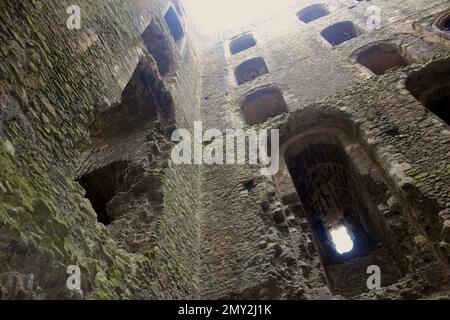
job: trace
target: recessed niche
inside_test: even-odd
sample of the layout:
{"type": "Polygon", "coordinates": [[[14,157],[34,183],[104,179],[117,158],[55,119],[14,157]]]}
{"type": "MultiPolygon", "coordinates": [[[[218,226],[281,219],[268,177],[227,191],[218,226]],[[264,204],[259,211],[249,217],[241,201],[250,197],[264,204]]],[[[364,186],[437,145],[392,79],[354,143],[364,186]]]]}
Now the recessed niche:
{"type": "Polygon", "coordinates": [[[254,179],[249,179],[251,180],[244,181],[242,185],[243,185],[244,190],[250,191],[254,189],[256,187],[254,179]]]}
{"type": "Polygon", "coordinates": [[[329,14],[329,10],[327,8],[325,4],[314,4],[312,5],[307,7],[301,10],[297,13],[298,19],[305,23],[309,23],[313,21],[328,15],[329,14]]]}
{"type": "Polygon", "coordinates": [[[355,155],[349,154],[336,136],[328,133],[315,133],[303,137],[289,146],[283,156],[303,207],[314,243],[326,274],[330,289],[335,294],[350,296],[367,291],[366,283],[367,277],[366,270],[369,265],[375,264],[380,266],[383,271],[383,285],[397,281],[402,275],[401,259],[398,255],[398,244],[392,243],[392,234],[376,206],[378,195],[373,195],[363,180],[354,161],[363,162],[368,166],[372,167],[368,156],[361,154],[355,155]]]}
{"type": "Polygon", "coordinates": [[[144,30],[141,36],[144,44],[148,51],[153,57],[157,63],[160,74],[164,76],[168,74],[173,71],[174,65],[174,59],[173,55],[172,48],[169,38],[164,33],[155,20],[144,30]]]}
{"type": "Polygon", "coordinates": [[[437,18],[435,22],[433,23],[432,27],[432,31],[438,38],[441,43],[448,46],[449,45],[450,37],[450,12],[446,12],[437,18]]]}
{"type": "Polygon", "coordinates": [[[177,42],[181,40],[184,36],[184,32],[183,27],[179,18],[175,10],[171,7],[170,7],[166,14],[165,13],[164,19],[173,37],[177,42]]]}
{"type": "Polygon", "coordinates": [[[264,122],[273,117],[287,112],[287,107],[281,91],[274,87],[261,87],[256,89],[255,89],[248,93],[241,104],[241,111],[246,124],[253,125],[264,122]]]}
{"type": "Polygon", "coordinates": [[[178,12],[179,17],[184,17],[185,15],[185,11],[183,6],[180,0],[175,0],[174,3],[177,14],[178,12]]]}
{"type": "Polygon", "coordinates": [[[450,126],[450,59],[445,59],[447,60],[436,61],[429,64],[425,67],[418,71],[411,73],[406,80],[406,86],[410,93],[429,110],[450,126]]]}
{"type": "Polygon", "coordinates": [[[236,54],[243,51],[248,49],[256,45],[256,41],[251,33],[246,33],[233,38],[230,42],[230,51],[232,54],[236,54]]]}
{"type": "Polygon", "coordinates": [[[107,208],[108,204],[117,193],[121,191],[120,188],[123,183],[127,167],[127,163],[124,161],[117,161],[119,162],[114,162],[87,174],[78,179],[78,181],[86,191],[85,197],[90,201],[93,208],[97,214],[97,220],[104,225],[108,225],[115,220],[116,217],[112,215],[107,208]]]}
{"type": "Polygon", "coordinates": [[[235,70],[235,75],[237,82],[240,85],[252,81],[261,76],[269,72],[268,68],[263,58],[259,57],[258,58],[254,58],[246,61],[239,65],[235,70]]]}
{"type": "Polygon", "coordinates": [[[378,43],[371,44],[362,48],[356,52],[356,60],[357,62],[371,71],[376,75],[382,75],[387,71],[393,68],[405,67],[416,61],[414,61],[405,55],[402,51],[400,47],[392,43],[386,42],[380,42],[378,43]]]}
{"type": "Polygon", "coordinates": [[[362,30],[358,27],[351,21],[344,21],[332,25],[328,27],[321,32],[322,37],[324,37],[331,45],[335,46],[343,43],[359,36],[362,34],[362,30]]]}
{"type": "Polygon", "coordinates": [[[438,18],[435,23],[434,26],[438,29],[443,32],[450,32],[450,12],[448,12],[438,18]]]}
{"type": "Polygon", "coordinates": [[[364,208],[358,189],[352,180],[348,162],[344,150],[335,143],[313,143],[288,160],[288,166],[298,193],[306,210],[310,216],[321,251],[327,263],[334,263],[365,255],[373,249],[377,242],[377,236],[370,233],[369,228],[364,228],[362,224],[364,218],[364,208]],[[332,237],[332,231],[342,226],[350,231],[356,248],[344,254],[340,254],[336,249],[332,237]]]}

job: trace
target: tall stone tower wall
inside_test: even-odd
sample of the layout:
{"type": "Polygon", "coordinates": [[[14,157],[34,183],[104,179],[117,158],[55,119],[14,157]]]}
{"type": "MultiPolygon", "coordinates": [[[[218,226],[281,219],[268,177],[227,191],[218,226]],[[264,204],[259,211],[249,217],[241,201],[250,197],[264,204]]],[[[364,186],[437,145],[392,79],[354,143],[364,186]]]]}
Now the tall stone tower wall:
{"type": "Polygon", "coordinates": [[[203,170],[201,282],[202,298],[326,298],[343,296],[407,298],[419,298],[444,290],[448,281],[448,246],[444,240],[448,233],[449,179],[449,124],[428,110],[414,95],[411,83],[431,88],[421,76],[414,78],[411,74],[426,74],[428,70],[436,70],[436,85],[448,83],[449,49],[448,35],[437,29],[435,21],[449,10],[447,1],[329,1],[293,1],[287,6],[220,36],[206,38],[210,44],[204,62],[210,67],[206,69],[201,111],[204,126],[215,128],[280,128],[280,171],[273,177],[261,177],[258,166],[238,165],[205,166],[203,170]],[[334,222],[325,216],[335,211],[353,212],[365,226],[372,243],[360,252],[360,257],[349,261],[337,261],[330,255],[326,237],[316,229],[319,214],[327,224],[334,222]],[[372,265],[380,266],[384,290],[367,293],[367,268],[372,265]],[[376,30],[369,30],[370,15],[375,13],[373,5],[381,10],[381,27],[376,30]],[[244,49],[235,54],[235,46],[244,49]]]}
{"type": "Polygon", "coordinates": [[[192,298],[198,295],[197,267],[200,194],[200,175],[198,167],[170,166],[167,160],[170,149],[170,133],[176,126],[188,128],[199,115],[200,65],[188,18],[179,2],[147,0],[117,1],[83,1],[79,2],[81,29],[68,29],[67,22],[75,12],[68,9],[72,1],[1,1],[1,10],[0,151],[0,299],[23,298],[192,298]],[[70,291],[66,285],[69,265],[79,266],[81,273],[81,291],[70,291]],[[183,31],[181,36],[175,32],[180,25],[183,31]],[[168,71],[160,68],[171,65],[168,71]]]}
{"type": "MultiPolygon", "coordinates": [[[[448,108],[450,81],[449,1],[361,1],[339,0],[331,1],[291,0],[273,12],[213,35],[200,32],[179,0],[87,0],[79,2],[81,29],[74,28],[77,10],[70,1],[3,1],[0,5],[0,249],[0,299],[127,299],[204,299],[431,298],[448,295],[450,228],[450,134],[448,108]],[[193,130],[195,120],[201,120],[204,129],[280,129],[279,171],[273,176],[261,176],[261,165],[176,165],[171,161],[172,133],[177,128],[193,130]],[[345,225],[351,231],[355,249],[347,255],[338,255],[330,240],[330,229],[345,225]],[[368,266],[380,267],[383,288],[369,291],[366,285],[368,266]],[[66,279],[78,268],[82,287],[78,290],[66,279]],[[381,25],[373,31],[367,21],[380,9],[381,25]]],[[[219,140],[203,141],[203,151],[222,146],[219,140]]]]}

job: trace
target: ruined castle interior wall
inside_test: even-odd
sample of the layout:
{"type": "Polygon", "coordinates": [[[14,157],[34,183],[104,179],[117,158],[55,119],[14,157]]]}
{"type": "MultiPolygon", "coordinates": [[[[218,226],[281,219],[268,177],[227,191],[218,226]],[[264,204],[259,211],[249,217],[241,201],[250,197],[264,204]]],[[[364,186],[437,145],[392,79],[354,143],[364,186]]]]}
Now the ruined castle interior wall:
{"type": "MultiPolygon", "coordinates": [[[[179,0],[86,0],[80,5],[82,30],[69,30],[66,25],[68,1],[3,1],[1,5],[0,96],[0,299],[85,298],[148,298],[256,299],[423,298],[448,296],[450,240],[450,132],[446,111],[450,46],[447,27],[448,1],[411,1],[295,0],[267,15],[217,34],[199,34],[179,0]],[[175,128],[192,129],[194,120],[202,120],[203,128],[280,128],[280,171],[274,176],[261,176],[261,165],[175,165],[170,162],[171,134],[175,128]],[[356,244],[366,243],[352,255],[337,257],[318,225],[335,226],[336,220],[353,227],[356,244]],[[373,263],[382,267],[383,289],[367,292],[365,268],[373,263]],[[67,266],[76,264],[81,268],[82,291],[67,290],[67,266]],[[370,31],[366,24],[369,5],[382,8],[382,29],[370,31]],[[353,207],[337,201],[325,208],[324,201],[352,192],[353,207]],[[314,179],[319,165],[345,174],[314,179]]],[[[219,140],[204,143],[205,151],[221,144],[219,140]]]]}
{"type": "Polygon", "coordinates": [[[198,97],[200,89],[200,66],[194,46],[196,42],[187,19],[178,2],[135,0],[131,1],[81,1],[81,30],[68,30],[67,25],[69,1],[34,1],[30,2],[2,1],[1,5],[0,128],[0,298],[184,298],[197,296],[197,254],[199,191],[199,169],[194,167],[170,166],[167,161],[171,131],[177,126],[188,127],[198,115],[198,97]],[[69,291],[66,285],[68,265],[77,265],[81,268],[82,292],[69,291]],[[174,19],[166,21],[165,16],[170,8],[178,12],[183,36],[176,39],[170,25],[174,19]],[[173,62],[171,72],[162,74],[157,62],[164,63],[167,59],[173,62]],[[156,26],[153,33],[143,34],[150,25],[156,26]]]}
{"type": "MultiPolygon", "coordinates": [[[[345,148],[354,173],[353,178],[361,189],[363,199],[370,217],[376,240],[370,252],[344,263],[328,263],[321,253],[320,244],[315,238],[308,211],[296,189],[281,150],[280,173],[273,178],[261,177],[256,166],[205,166],[203,170],[201,282],[201,295],[206,298],[335,298],[341,296],[408,298],[425,297],[448,289],[448,244],[444,239],[448,231],[449,135],[448,125],[429,111],[407,90],[405,82],[407,75],[434,60],[448,59],[449,46],[442,36],[434,37],[432,26],[435,20],[449,9],[447,1],[415,1],[406,5],[401,1],[331,1],[324,4],[328,12],[313,13],[302,22],[299,12],[317,1],[291,1],[291,5],[219,36],[204,37],[211,45],[206,47],[203,58],[210,67],[205,72],[202,108],[202,119],[205,127],[224,128],[245,128],[247,115],[241,108],[247,94],[259,88],[272,87],[282,92],[289,114],[278,112],[280,116],[259,126],[281,129],[282,151],[294,136],[313,130],[321,131],[333,128],[332,141],[340,131],[350,137],[345,148]],[[351,21],[358,30],[355,38],[333,46],[320,34],[324,29],[342,21],[351,21]],[[360,275],[371,264],[380,265],[386,277],[385,288],[367,293],[366,274],[360,275]],[[369,31],[367,27],[367,9],[371,4],[382,8],[383,24],[380,30],[369,31]],[[256,58],[263,59],[267,71],[256,66],[245,82],[236,77],[236,71],[242,64],[256,58]],[[252,34],[256,44],[236,53],[230,51],[230,42],[242,35],[252,34]],[[345,281],[349,275],[344,269],[360,268],[352,281],[345,281]]],[[[306,144],[313,138],[305,134],[299,141],[306,144]]],[[[261,104],[260,119],[265,119],[263,108],[269,105],[261,104]]]]}
{"type": "Polygon", "coordinates": [[[304,209],[298,217],[306,220],[326,273],[329,285],[334,293],[350,296],[366,291],[366,270],[369,265],[378,265],[383,271],[384,286],[395,282],[401,275],[402,264],[399,247],[391,232],[385,224],[377,207],[378,202],[387,202],[382,197],[388,189],[376,168],[370,161],[359,144],[347,141],[339,132],[329,131],[325,130],[303,136],[287,148],[284,159],[304,209]],[[331,240],[330,231],[345,226],[353,239],[353,248],[349,252],[341,253],[337,252],[331,240]],[[372,173],[367,177],[367,172],[372,173]]]}

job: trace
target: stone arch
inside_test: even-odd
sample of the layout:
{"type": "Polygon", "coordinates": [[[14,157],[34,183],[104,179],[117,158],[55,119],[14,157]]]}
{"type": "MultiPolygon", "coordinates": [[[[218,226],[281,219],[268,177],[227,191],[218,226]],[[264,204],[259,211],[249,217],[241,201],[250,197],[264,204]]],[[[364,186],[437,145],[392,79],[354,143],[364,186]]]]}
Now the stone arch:
{"type": "Polygon", "coordinates": [[[237,66],[235,70],[235,74],[236,80],[239,85],[255,80],[256,78],[260,77],[269,72],[267,65],[262,57],[258,57],[246,61],[237,66]]]}
{"type": "MultiPolygon", "coordinates": [[[[410,277],[419,270],[434,270],[445,267],[446,258],[435,246],[440,240],[439,230],[443,227],[438,217],[439,208],[432,200],[427,198],[418,190],[404,192],[394,171],[399,165],[395,162],[380,162],[379,149],[375,150],[368,146],[360,127],[354,122],[349,112],[320,104],[306,106],[301,110],[290,113],[285,123],[280,128],[280,170],[273,178],[282,203],[289,215],[289,219],[299,230],[294,232],[303,235],[303,246],[296,246],[300,256],[317,265],[316,257],[320,257],[321,267],[325,274],[328,286],[333,293],[339,293],[345,296],[350,296],[366,290],[365,284],[359,288],[345,283],[361,284],[364,279],[351,279],[352,275],[347,276],[339,270],[353,264],[357,260],[340,261],[326,260],[326,255],[317,243],[318,239],[312,236],[313,222],[307,219],[307,213],[290,174],[286,158],[290,156],[286,151],[290,148],[301,153],[307,146],[328,143],[337,145],[345,153],[353,178],[357,183],[358,193],[365,199],[363,203],[375,229],[375,239],[382,240],[377,242],[376,249],[358,259],[364,263],[378,256],[377,262],[389,260],[395,261],[393,266],[386,266],[390,271],[388,276],[394,284],[400,276],[410,277]],[[409,264],[412,256],[419,264],[409,264]],[[421,265],[424,258],[427,262],[421,265]],[[410,192],[414,192],[414,196],[410,196],[410,192]]],[[[430,282],[434,290],[439,290],[442,279],[438,277],[430,282]]],[[[362,268],[362,265],[354,265],[349,268],[362,268]]]]}
{"type": "Polygon", "coordinates": [[[271,118],[281,114],[287,112],[287,106],[282,93],[278,88],[271,86],[262,86],[252,90],[246,94],[241,103],[241,110],[245,123],[249,125],[253,125],[264,122],[271,118]]]}
{"type": "Polygon", "coordinates": [[[444,32],[450,32],[450,12],[447,12],[438,18],[435,23],[436,28],[444,32]]]}
{"type": "Polygon", "coordinates": [[[386,41],[382,41],[369,44],[357,50],[354,55],[355,61],[369,70],[376,75],[381,75],[392,68],[403,67],[407,66],[417,61],[411,57],[409,57],[405,51],[398,45],[392,42],[386,41]]]}
{"type": "Polygon", "coordinates": [[[311,127],[303,133],[293,137],[283,145],[280,152],[303,207],[303,212],[312,235],[312,239],[324,268],[330,289],[335,294],[350,296],[367,291],[365,269],[372,264],[382,265],[385,284],[394,283],[404,274],[404,261],[395,237],[380,213],[377,204],[388,199],[382,199],[389,188],[374,164],[361,146],[349,136],[339,129],[330,127],[311,127]],[[353,239],[354,247],[349,253],[338,254],[331,241],[330,231],[339,226],[345,226],[353,239]],[[373,194],[375,189],[379,194],[373,194]]]}
{"type": "Polygon", "coordinates": [[[434,33],[440,38],[447,42],[450,41],[450,12],[445,12],[445,13],[438,17],[434,23],[433,24],[432,28],[434,33]]]}
{"type": "Polygon", "coordinates": [[[363,33],[363,30],[357,26],[351,21],[342,21],[344,22],[339,22],[332,25],[324,29],[321,33],[322,37],[326,39],[331,45],[336,46],[359,36],[363,33]]]}
{"type": "Polygon", "coordinates": [[[450,58],[446,58],[448,59],[432,62],[419,70],[411,73],[406,80],[406,87],[411,94],[424,106],[448,125],[450,125],[450,58]]]}
{"type": "Polygon", "coordinates": [[[328,15],[330,13],[326,5],[322,3],[318,4],[314,4],[309,6],[302,9],[297,13],[297,17],[303,22],[305,23],[309,23],[313,21],[321,18],[328,15]]]}

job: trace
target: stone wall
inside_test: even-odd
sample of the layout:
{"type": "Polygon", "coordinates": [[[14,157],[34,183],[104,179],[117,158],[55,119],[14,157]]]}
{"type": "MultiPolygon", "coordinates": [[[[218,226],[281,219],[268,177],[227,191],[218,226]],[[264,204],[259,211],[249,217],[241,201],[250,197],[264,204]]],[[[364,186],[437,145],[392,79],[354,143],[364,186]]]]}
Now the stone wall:
{"type": "Polygon", "coordinates": [[[433,61],[449,59],[449,43],[433,36],[432,24],[449,7],[446,1],[416,1],[406,4],[401,1],[327,1],[328,15],[308,23],[299,20],[296,14],[316,1],[291,1],[291,5],[217,36],[204,37],[208,45],[203,56],[210,68],[206,69],[201,118],[206,127],[223,128],[247,128],[240,108],[246,95],[258,88],[270,86],[281,90],[289,112],[265,123],[263,127],[281,128],[281,170],[273,179],[262,178],[254,168],[242,166],[216,166],[203,168],[202,244],[201,285],[203,298],[335,298],[356,296],[364,298],[414,298],[435,297],[448,290],[448,244],[442,241],[447,233],[449,186],[449,126],[427,110],[405,88],[406,75],[433,61]],[[324,259],[317,250],[321,245],[313,236],[307,210],[302,204],[285,163],[284,155],[288,147],[295,143],[313,144],[313,132],[327,132],[348,142],[349,153],[358,173],[358,188],[367,188],[367,196],[372,202],[373,220],[381,240],[376,250],[384,250],[381,242],[389,245],[388,253],[381,251],[347,263],[324,266],[324,259]],[[385,40],[407,57],[407,65],[378,76],[357,62],[361,49],[385,40]],[[322,29],[341,21],[352,21],[362,35],[334,47],[321,36],[322,29]],[[239,86],[234,73],[236,67],[255,57],[263,57],[269,72],[239,86]],[[380,265],[385,276],[385,288],[367,293],[365,269],[372,264],[380,265]],[[230,52],[229,43],[244,32],[253,35],[257,44],[236,54],[230,52]],[[367,10],[371,4],[382,8],[382,29],[373,31],[366,30],[367,10]],[[256,187],[246,191],[243,185],[252,178],[256,187]],[[355,271],[350,282],[345,268],[355,271]]]}
{"type": "Polygon", "coordinates": [[[163,19],[170,5],[176,9],[178,4],[167,1],[81,1],[81,30],[70,30],[66,27],[67,11],[70,1],[2,1],[1,7],[0,132],[1,144],[0,168],[0,298],[188,298],[197,296],[197,275],[199,180],[199,168],[170,166],[167,161],[167,140],[174,126],[187,127],[197,117],[200,68],[194,45],[196,40],[191,31],[186,16],[179,17],[184,29],[184,38],[176,43],[163,19]],[[176,63],[174,73],[163,77],[158,73],[156,61],[147,51],[141,35],[151,22],[158,24],[166,41],[166,51],[176,63]],[[116,183],[124,182],[115,189],[119,194],[110,205],[112,224],[104,226],[76,180],[91,172],[98,178],[91,180],[99,200],[116,183]],[[146,74],[137,76],[147,91],[140,104],[130,96],[143,93],[134,87],[135,92],[123,92],[139,64],[145,64],[146,74]],[[69,291],[66,286],[68,265],[77,265],[81,268],[82,292],[69,291]],[[148,94],[154,97],[153,107],[148,94]],[[152,226],[145,231],[145,222],[152,226]]]}
{"type": "MultiPolygon", "coordinates": [[[[248,299],[435,298],[449,295],[450,211],[450,131],[448,125],[419,102],[436,70],[449,70],[450,46],[446,32],[437,30],[436,19],[449,10],[448,1],[365,1],[335,0],[314,8],[327,9],[320,14],[298,15],[299,11],[317,2],[310,0],[293,0],[269,14],[217,34],[200,34],[178,0],[80,1],[82,30],[71,30],[66,27],[68,1],[47,0],[23,2],[4,0],[1,5],[0,133],[0,299],[118,298],[123,299],[248,299]],[[336,144],[345,165],[364,212],[355,213],[374,240],[364,254],[341,260],[326,259],[314,222],[315,216],[300,192],[307,168],[301,167],[295,182],[287,165],[303,150],[315,145],[325,135],[327,143],[336,144]],[[174,165],[170,160],[171,134],[175,128],[192,129],[194,120],[202,120],[204,128],[280,128],[280,171],[274,176],[261,176],[259,165],[174,165]],[[321,35],[323,29],[342,21],[353,22],[355,38],[334,46],[321,35]],[[384,274],[383,289],[366,292],[364,270],[372,264],[380,265],[384,274]],[[402,67],[381,71],[387,64],[376,64],[376,73],[360,64],[369,52],[378,52],[402,67]],[[67,290],[67,266],[76,264],[81,268],[82,291],[67,290]],[[367,10],[371,4],[382,8],[382,29],[367,31],[367,10]],[[245,34],[236,44],[247,49],[230,51],[230,42],[245,34]],[[236,69],[248,60],[243,77],[236,78],[236,69]],[[250,107],[245,120],[240,107],[250,107]]],[[[221,143],[217,141],[203,141],[205,151],[221,143]]]]}

